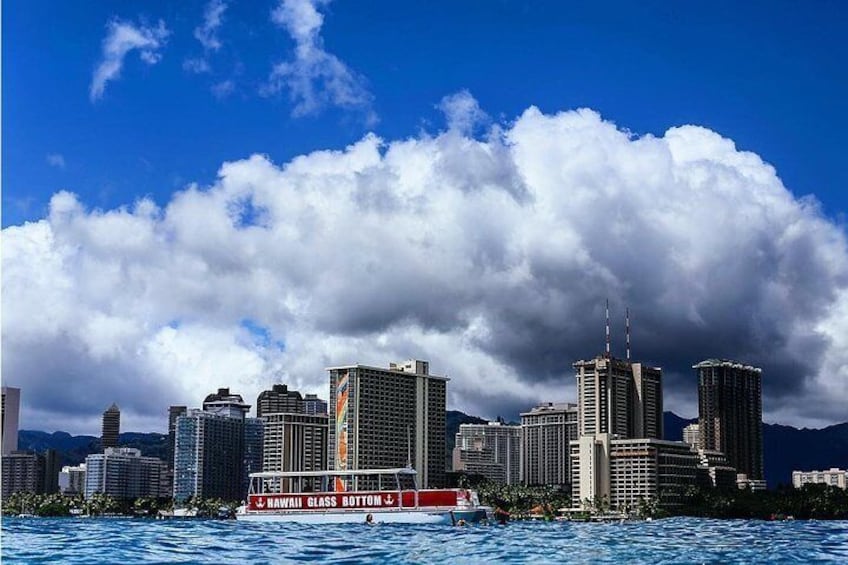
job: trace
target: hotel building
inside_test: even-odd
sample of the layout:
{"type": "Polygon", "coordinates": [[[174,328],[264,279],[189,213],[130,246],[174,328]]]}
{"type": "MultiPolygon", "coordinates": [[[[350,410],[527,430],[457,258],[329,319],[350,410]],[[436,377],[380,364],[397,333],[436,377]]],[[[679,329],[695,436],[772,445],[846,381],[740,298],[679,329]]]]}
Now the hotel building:
{"type": "Polygon", "coordinates": [[[16,492],[43,493],[51,493],[58,492],[59,457],[55,450],[49,449],[42,453],[38,454],[32,451],[15,451],[9,454],[2,455],[2,467],[0,471],[2,479],[2,498],[7,497],[16,492]]]}
{"type": "Polygon", "coordinates": [[[264,415],[264,446],[263,471],[318,471],[327,469],[328,434],[328,417],[324,415],[311,415],[303,413],[273,413],[264,415]]]}
{"type": "Polygon", "coordinates": [[[126,448],[105,448],[104,453],[88,455],[85,464],[85,498],[91,498],[94,493],[103,493],[117,499],[130,499],[144,496],[149,497],[166,497],[170,494],[167,489],[167,466],[165,462],[157,458],[141,456],[140,449],[126,448]]]}
{"type": "Polygon", "coordinates": [[[59,474],[58,481],[59,490],[62,494],[71,495],[84,495],[85,489],[86,464],[83,463],[77,466],[64,466],[59,474]]]}
{"type": "Polygon", "coordinates": [[[600,355],[588,361],[582,360],[575,363],[578,393],[578,436],[608,433],[621,438],[663,438],[662,374],[661,369],[604,355],[600,355]]]}
{"type": "Polygon", "coordinates": [[[445,485],[446,453],[446,389],[448,378],[430,375],[428,361],[411,360],[384,368],[361,365],[348,365],[328,368],[330,385],[329,444],[329,467],[338,470],[396,468],[410,464],[417,470],[419,486],[425,488],[445,485]]]}
{"type": "Polygon", "coordinates": [[[257,417],[261,417],[267,414],[274,413],[305,413],[305,406],[303,398],[300,392],[288,389],[288,386],[284,384],[274,384],[270,390],[266,390],[260,393],[257,399],[256,410],[257,408],[257,417]]]}
{"type": "Polygon", "coordinates": [[[521,465],[521,427],[506,425],[499,422],[490,422],[486,424],[460,424],[453,452],[453,470],[482,475],[493,482],[512,485],[520,483],[521,465]]]}
{"type": "Polygon", "coordinates": [[[636,511],[641,501],[656,500],[660,506],[668,508],[680,505],[688,488],[697,484],[699,457],[683,442],[664,441],[652,438],[615,439],[607,433],[583,436],[571,443],[572,471],[572,507],[587,509],[595,507],[602,501],[608,503],[610,509],[627,512],[636,511]]]}
{"type": "Polygon", "coordinates": [[[192,409],[176,419],[173,490],[175,502],[181,503],[193,496],[205,498],[219,498],[230,501],[243,500],[246,495],[245,452],[245,416],[250,408],[238,394],[231,394],[228,388],[221,388],[215,393],[208,395],[203,402],[203,410],[192,409]]]}
{"type": "Polygon", "coordinates": [[[120,410],[114,402],[103,414],[102,419],[102,432],[101,437],[103,449],[118,446],[120,427],[120,410]]]}
{"type": "Polygon", "coordinates": [[[18,434],[20,402],[20,388],[2,386],[2,406],[0,409],[0,418],[2,421],[2,454],[7,455],[18,450],[18,434]]]}
{"type": "Polygon", "coordinates": [[[571,484],[571,460],[569,452],[569,442],[576,440],[578,436],[578,410],[576,404],[562,403],[542,403],[529,411],[521,414],[521,481],[529,485],[554,485],[563,488],[571,484]]]}
{"type": "Polygon", "coordinates": [[[307,414],[314,415],[318,414],[327,415],[328,413],[328,402],[319,398],[314,394],[306,394],[303,401],[304,403],[304,410],[307,414]]]}
{"type": "Polygon", "coordinates": [[[745,476],[745,481],[757,486],[763,478],[762,395],[761,369],[727,360],[708,359],[693,366],[698,375],[699,387],[699,422],[700,448],[725,453],[731,466],[735,467],[738,473],[745,476]]]}

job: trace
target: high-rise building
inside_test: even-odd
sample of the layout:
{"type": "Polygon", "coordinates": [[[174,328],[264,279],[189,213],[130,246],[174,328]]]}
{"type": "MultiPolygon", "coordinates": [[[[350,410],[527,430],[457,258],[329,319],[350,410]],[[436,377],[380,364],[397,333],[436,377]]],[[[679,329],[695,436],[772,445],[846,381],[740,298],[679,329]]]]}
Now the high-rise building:
{"type": "Polygon", "coordinates": [[[95,493],[102,493],[117,499],[130,499],[140,497],[165,497],[169,494],[166,487],[167,464],[158,458],[141,456],[140,449],[126,448],[107,448],[101,453],[87,456],[85,466],[85,497],[90,498],[95,493]]]}
{"type": "Polygon", "coordinates": [[[169,407],[168,416],[168,440],[166,455],[167,474],[166,479],[166,486],[169,493],[173,493],[174,468],[175,452],[176,430],[176,424],[177,420],[180,416],[185,415],[188,410],[186,406],[181,406],[173,405],[169,407]]]}
{"type": "Polygon", "coordinates": [[[103,414],[102,419],[102,432],[101,436],[103,449],[110,448],[118,446],[120,427],[120,410],[114,402],[103,414]]]}
{"type": "Polygon", "coordinates": [[[246,494],[248,492],[250,484],[249,473],[261,472],[263,468],[264,432],[264,418],[244,418],[244,450],[242,492],[246,494]]]}
{"type": "Polygon", "coordinates": [[[177,418],[175,448],[175,463],[173,485],[175,502],[183,502],[191,497],[210,498],[219,498],[231,501],[241,500],[244,496],[244,420],[208,411],[194,409],[177,418]]]}
{"type": "Polygon", "coordinates": [[[686,443],[660,440],[653,438],[613,439],[611,434],[584,435],[571,444],[572,470],[573,475],[572,504],[574,508],[598,508],[599,504],[609,504],[610,509],[627,512],[635,511],[643,501],[653,500],[665,508],[673,508],[683,503],[687,489],[697,484],[699,457],[686,443]]]}
{"type": "Polygon", "coordinates": [[[531,485],[552,485],[564,488],[571,483],[569,442],[578,439],[578,410],[576,404],[560,403],[542,403],[528,412],[521,414],[521,429],[522,433],[521,454],[522,482],[531,485]]]}
{"type": "Polygon", "coordinates": [[[56,493],[59,491],[58,484],[58,479],[60,471],[60,461],[58,452],[53,449],[48,449],[43,452],[42,456],[44,460],[43,493],[56,493]]]}
{"type": "Polygon", "coordinates": [[[479,474],[496,483],[513,485],[520,483],[521,463],[521,426],[503,425],[499,422],[490,422],[486,424],[460,424],[453,452],[453,470],[479,474]]]}
{"type": "Polygon", "coordinates": [[[20,398],[20,388],[2,386],[2,409],[0,409],[2,424],[2,455],[10,454],[18,449],[18,434],[19,420],[20,398]]]}
{"type": "Polygon", "coordinates": [[[275,413],[264,415],[264,435],[263,471],[278,471],[282,472],[299,471],[318,471],[327,469],[328,441],[328,416],[319,414],[275,413]]]}
{"type": "Polygon", "coordinates": [[[702,449],[719,451],[725,453],[731,466],[735,467],[738,473],[746,476],[746,480],[758,482],[763,480],[762,394],[761,369],[728,360],[709,359],[692,366],[697,371],[699,382],[699,423],[700,445],[702,449]]]}
{"type": "Polygon", "coordinates": [[[16,451],[9,454],[2,455],[2,495],[4,499],[17,492],[43,493],[44,473],[44,458],[31,451],[16,451]]]}
{"type": "Polygon", "coordinates": [[[427,361],[410,360],[399,364],[391,363],[388,369],[361,365],[349,365],[329,368],[330,388],[329,464],[331,469],[371,469],[403,467],[409,463],[417,470],[419,484],[425,488],[445,485],[446,456],[445,452],[446,398],[447,378],[431,375],[427,361]]]}
{"type": "Polygon", "coordinates": [[[328,411],[328,405],[326,400],[318,398],[316,394],[306,394],[304,398],[304,407],[307,414],[313,415],[320,414],[327,415],[328,411]]]}
{"type": "Polygon", "coordinates": [[[176,429],[176,422],[178,417],[185,415],[188,410],[186,406],[170,406],[168,414],[168,441],[167,458],[166,462],[172,471],[174,464],[174,453],[176,429]]]}
{"type": "Polygon", "coordinates": [[[86,464],[84,463],[77,466],[64,466],[60,472],[58,480],[59,491],[63,494],[71,496],[76,495],[84,495],[85,491],[85,484],[86,464]]]}
{"type": "Polygon", "coordinates": [[[288,389],[288,386],[284,384],[273,384],[271,390],[266,390],[260,393],[257,399],[257,417],[261,417],[267,414],[274,413],[303,413],[306,411],[304,401],[300,392],[288,389]]]}
{"type": "Polygon", "coordinates": [[[328,419],[326,413],[326,402],[323,413],[316,413],[316,401],[321,402],[316,395],[308,395],[304,399],[298,391],[290,390],[285,384],[275,384],[271,390],[262,392],[257,401],[258,406],[262,407],[260,414],[264,423],[264,436],[262,470],[282,472],[327,470],[327,457],[328,419]]]}
{"type": "Polygon", "coordinates": [[[248,473],[258,471],[261,463],[263,426],[260,419],[245,417],[250,409],[241,396],[230,392],[229,388],[221,388],[205,397],[202,410],[191,409],[176,417],[175,434],[173,486],[173,495],[176,502],[181,503],[193,496],[203,498],[219,498],[230,501],[243,500],[247,493],[248,473]]]}
{"type": "Polygon", "coordinates": [[[664,435],[663,422],[663,408],[662,373],[660,367],[652,367],[638,362],[631,365],[633,388],[633,394],[631,398],[632,415],[631,422],[631,438],[648,438],[663,439],[664,435]]]}
{"type": "Polygon", "coordinates": [[[686,426],[683,430],[683,441],[688,444],[692,445],[696,449],[700,448],[700,428],[698,423],[694,423],[686,426]]]}
{"type": "Polygon", "coordinates": [[[2,494],[4,498],[16,492],[45,493],[54,493],[58,491],[58,454],[55,450],[49,449],[37,454],[33,451],[16,451],[2,456],[2,494]]]}
{"type": "Polygon", "coordinates": [[[663,439],[663,410],[661,369],[604,355],[600,355],[588,361],[582,360],[575,363],[578,392],[578,432],[579,436],[608,433],[624,438],[649,438],[663,439]]]}
{"type": "Polygon", "coordinates": [[[216,393],[212,393],[206,396],[202,406],[203,410],[209,412],[224,416],[243,420],[247,413],[249,412],[250,406],[244,402],[242,396],[234,393],[230,392],[229,388],[219,388],[216,393]]]}

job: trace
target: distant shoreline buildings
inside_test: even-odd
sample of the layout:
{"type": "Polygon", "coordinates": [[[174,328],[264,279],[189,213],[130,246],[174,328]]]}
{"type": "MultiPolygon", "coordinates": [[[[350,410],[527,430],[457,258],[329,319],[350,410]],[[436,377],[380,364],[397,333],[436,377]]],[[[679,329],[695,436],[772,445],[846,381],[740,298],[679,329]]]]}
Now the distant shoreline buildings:
{"type": "MultiPolygon", "coordinates": [[[[430,374],[430,362],[412,359],[383,368],[355,363],[327,368],[328,401],[276,382],[256,398],[256,417],[249,416],[251,406],[225,386],[204,397],[201,409],[169,406],[166,461],[144,456],[136,449],[119,446],[120,410],[114,402],[103,414],[102,453],[90,455],[82,465],[59,468],[55,453],[37,454],[16,451],[20,390],[3,386],[3,497],[17,491],[84,493],[87,498],[99,492],[118,498],[142,496],[171,497],[180,505],[192,498],[245,499],[250,472],[342,470],[415,467],[422,488],[447,486],[446,419],[447,377],[430,374]]],[[[624,360],[611,355],[608,339],[605,353],[572,364],[577,404],[543,402],[520,414],[520,423],[460,424],[451,456],[453,473],[471,475],[499,483],[552,486],[571,498],[574,511],[608,509],[629,512],[648,502],[669,508],[682,504],[686,490],[694,486],[721,489],[764,488],[763,470],[761,369],[728,360],[708,359],[692,366],[698,378],[699,421],[684,428],[682,441],[670,441],[663,436],[663,369],[630,360],[628,312],[628,347],[624,360]]],[[[845,488],[845,470],[793,472],[794,486],[823,483],[845,488]]],[[[334,485],[337,490],[370,487],[352,480],[334,485]]]]}

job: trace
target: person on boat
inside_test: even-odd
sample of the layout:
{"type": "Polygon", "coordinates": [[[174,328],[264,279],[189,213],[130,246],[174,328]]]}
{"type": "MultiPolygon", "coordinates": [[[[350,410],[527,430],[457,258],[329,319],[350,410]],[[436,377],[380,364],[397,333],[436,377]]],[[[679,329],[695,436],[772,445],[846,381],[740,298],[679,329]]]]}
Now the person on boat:
{"type": "Polygon", "coordinates": [[[366,517],[366,524],[369,525],[373,525],[375,524],[373,516],[373,514],[369,513],[366,517]]]}

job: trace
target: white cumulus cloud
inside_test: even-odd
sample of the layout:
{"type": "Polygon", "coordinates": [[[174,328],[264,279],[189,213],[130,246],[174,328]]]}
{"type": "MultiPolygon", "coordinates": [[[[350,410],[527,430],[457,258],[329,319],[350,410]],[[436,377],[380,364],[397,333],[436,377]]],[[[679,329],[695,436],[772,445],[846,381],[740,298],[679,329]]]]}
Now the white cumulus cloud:
{"type": "Polygon", "coordinates": [[[131,51],[137,50],[141,59],[148,64],[156,64],[161,58],[161,50],[164,46],[170,33],[161,19],[155,27],[127,22],[115,18],[107,24],[107,34],[103,41],[102,48],[102,59],[95,69],[90,86],[90,98],[92,102],[102,98],[108,82],[117,79],[120,75],[125,58],[131,51]]]}
{"type": "Polygon", "coordinates": [[[57,192],[44,219],[2,230],[3,382],[24,388],[24,426],[96,433],[96,417],[114,400],[121,406],[126,429],[164,429],[168,404],[197,405],[218,386],[229,386],[252,402],[263,388],[281,380],[302,391],[328,396],[325,366],[358,362],[381,365],[412,356],[431,360],[433,371],[450,376],[449,406],[488,417],[513,415],[539,401],[574,399],[573,361],[598,354],[603,348],[603,303],[608,297],[615,317],[613,352],[623,354],[623,306],[631,307],[634,357],[664,367],[667,409],[693,407],[698,391],[691,365],[707,357],[731,357],[763,367],[765,420],[796,424],[822,424],[845,420],[848,337],[848,249],[843,228],[824,217],[813,200],[795,197],[782,183],[774,168],[715,132],[692,125],[671,128],[661,136],[630,134],[588,109],[547,114],[531,107],[511,122],[499,125],[482,141],[450,129],[438,134],[391,141],[369,135],[347,148],[310,153],[277,165],[261,154],[223,165],[211,186],[187,185],[161,208],[146,199],[115,210],[94,210],[70,192],[57,192]]]}
{"type": "Polygon", "coordinates": [[[469,135],[473,135],[474,128],[484,123],[488,120],[488,116],[480,107],[479,103],[471,94],[468,90],[463,90],[454,94],[446,96],[442,99],[438,107],[445,115],[449,129],[455,130],[462,134],[469,135]]]}
{"type": "Polygon", "coordinates": [[[371,109],[373,98],[366,87],[364,79],[337,57],[325,50],[320,32],[323,25],[323,16],[317,8],[328,2],[319,0],[281,0],[272,13],[272,22],[286,29],[295,43],[294,59],[276,64],[273,68],[267,84],[263,89],[264,94],[275,94],[286,88],[294,105],[291,115],[298,117],[316,114],[328,105],[365,112],[366,122],[376,123],[376,115],[371,109]]]}

